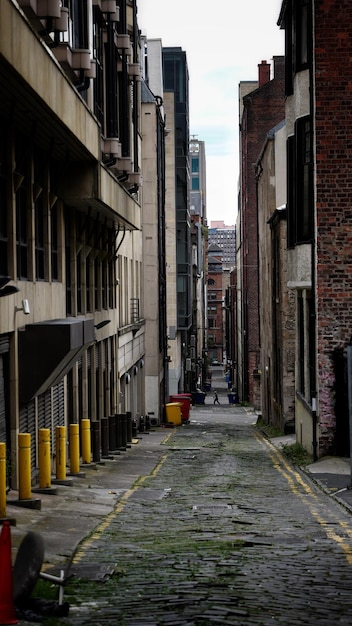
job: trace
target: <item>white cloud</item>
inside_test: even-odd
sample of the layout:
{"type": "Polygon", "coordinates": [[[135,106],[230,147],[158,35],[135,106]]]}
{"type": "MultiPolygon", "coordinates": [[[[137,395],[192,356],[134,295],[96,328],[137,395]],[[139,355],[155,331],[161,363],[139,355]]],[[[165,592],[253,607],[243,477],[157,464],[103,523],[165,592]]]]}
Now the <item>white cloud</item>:
{"type": "Polygon", "coordinates": [[[190,132],[205,141],[207,165],[207,202],[208,220],[223,219],[227,223],[234,223],[237,210],[238,155],[238,86],[241,81],[257,80],[258,71],[257,66],[263,60],[271,61],[272,57],[283,54],[284,46],[283,33],[277,25],[282,0],[224,0],[216,6],[200,0],[179,0],[173,3],[162,0],[139,0],[138,9],[139,27],[148,38],[161,38],[163,46],[179,46],[186,52],[190,78],[190,132]]]}

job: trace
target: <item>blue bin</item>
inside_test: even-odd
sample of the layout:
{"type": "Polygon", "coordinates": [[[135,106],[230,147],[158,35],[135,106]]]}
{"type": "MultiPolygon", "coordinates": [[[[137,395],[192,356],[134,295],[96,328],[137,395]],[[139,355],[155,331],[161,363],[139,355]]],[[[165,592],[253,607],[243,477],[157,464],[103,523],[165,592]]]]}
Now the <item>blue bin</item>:
{"type": "Polygon", "coordinates": [[[203,392],[193,392],[192,395],[192,403],[195,404],[205,404],[205,393],[203,392]]]}
{"type": "Polygon", "coordinates": [[[239,402],[239,400],[237,392],[232,392],[234,393],[228,393],[228,396],[229,404],[238,404],[239,402]]]}

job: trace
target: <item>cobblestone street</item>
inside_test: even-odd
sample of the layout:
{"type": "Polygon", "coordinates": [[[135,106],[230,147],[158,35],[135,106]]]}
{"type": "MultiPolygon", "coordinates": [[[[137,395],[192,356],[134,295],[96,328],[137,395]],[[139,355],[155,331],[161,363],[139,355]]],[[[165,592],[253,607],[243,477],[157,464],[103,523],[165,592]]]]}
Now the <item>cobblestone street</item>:
{"type": "Polygon", "coordinates": [[[254,428],[256,416],[240,406],[212,405],[193,407],[190,425],[165,432],[165,453],[149,477],[141,478],[119,501],[114,511],[81,546],[74,559],[71,570],[73,574],[65,591],[65,598],[71,605],[69,618],[61,622],[73,625],[189,625],[228,624],[248,626],[286,625],[332,625],[352,623],[352,539],[351,514],[316,486],[309,476],[292,467],[277,449],[254,428]]]}

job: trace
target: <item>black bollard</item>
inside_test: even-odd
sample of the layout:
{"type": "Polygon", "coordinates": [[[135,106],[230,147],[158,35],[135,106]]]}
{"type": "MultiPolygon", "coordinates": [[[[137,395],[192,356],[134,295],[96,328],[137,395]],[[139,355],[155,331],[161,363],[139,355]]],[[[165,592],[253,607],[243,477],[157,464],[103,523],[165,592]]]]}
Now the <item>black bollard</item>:
{"type": "Polygon", "coordinates": [[[109,451],[112,452],[116,452],[117,448],[116,441],[116,419],[115,415],[110,415],[108,419],[109,421],[109,451]]]}
{"type": "Polygon", "coordinates": [[[127,442],[129,445],[132,441],[132,419],[131,412],[126,412],[127,424],[127,442]]]}
{"type": "Polygon", "coordinates": [[[91,424],[91,428],[92,448],[92,452],[93,462],[100,462],[100,425],[99,421],[92,421],[91,424]]]}
{"type": "Polygon", "coordinates": [[[140,416],[139,425],[139,432],[144,432],[144,416],[140,416]]]}
{"type": "Polygon", "coordinates": [[[102,417],[100,421],[101,427],[101,454],[102,458],[108,458],[109,454],[109,427],[108,418],[106,417],[102,417]]]}
{"type": "Polygon", "coordinates": [[[122,413],[121,416],[121,433],[122,445],[122,449],[126,450],[127,446],[127,418],[126,413],[122,413]]]}
{"type": "Polygon", "coordinates": [[[137,438],[137,423],[136,419],[133,419],[132,422],[132,438],[137,438]]]}
{"type": "Polygon", "coordinates": [[[122,427],[121,418],[120,414],[115,414],[116,426],[116,440],[117,450],[119,451],[123,451],[122,440],[122,427]]]}

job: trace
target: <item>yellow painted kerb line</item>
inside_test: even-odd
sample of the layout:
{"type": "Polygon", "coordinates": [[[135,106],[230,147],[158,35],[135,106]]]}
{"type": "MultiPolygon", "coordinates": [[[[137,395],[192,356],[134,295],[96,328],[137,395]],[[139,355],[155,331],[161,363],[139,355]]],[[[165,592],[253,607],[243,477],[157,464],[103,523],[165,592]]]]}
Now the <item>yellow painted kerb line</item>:
{"type": "MultiPolygon", "coordinates": [[[[167,459],[168,453],[166,452],[161,458],[156,466],[149,475],[139,477],[135,484],[123,494],[113,511],[109,514],[105,518],[88,538],[84,539],[81,547],[76,552],[73,558],[72,562],[76,564],[81,561],[89,547],[96,541],[109,526],[111,523],[124,508],[129,499],[144,482],[148,478],[156,476],[167,459]]],[[[171,432],[162,443],[167,443],[172,434],[171,432]]]]}
{"type": "MultiPolygon", "coordinates": [[[[255,433],[255,436],[258,441],[265,444],[270,450],[269,454],[274,466],[284,477],[287,481],[293,493],[298,496],[309,496],[312,501],[307,503],[313,516],[329,538],[337,543],[342,549],[349,564],[352,564],[352,550],[350,545],[332,529],[329,522],[322,517],[313,505],[313,501],[317,496],[311,488],[302,478],[299,473],[290,466],[284,457],[271,442],[255,433]],[[303,487],[305,494],[299,494],[297,482],[303,487]]],[[[336,519],[336,523],[340,526],[350,539],[352,536],[352,531],[345,522],[336,519]]]]}

